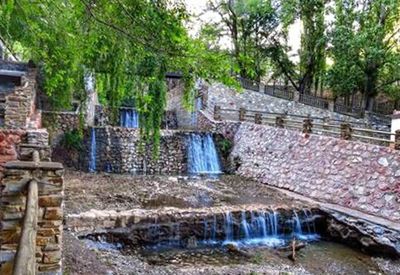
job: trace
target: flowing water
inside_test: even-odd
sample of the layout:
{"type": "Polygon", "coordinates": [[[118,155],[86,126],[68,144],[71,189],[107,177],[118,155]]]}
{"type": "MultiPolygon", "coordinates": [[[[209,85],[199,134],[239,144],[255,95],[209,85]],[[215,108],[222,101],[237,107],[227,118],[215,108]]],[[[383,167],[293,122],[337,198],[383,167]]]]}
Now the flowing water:
{"type": "Polygon", "coordinates": [[[120,125],[121,127],[130,128],[139,128],[139,115],[137,111],[133,109],[122,109],[120,112],[120,125]]]}
{"type": "Polygon", "coordinates": [[[89,160],[89,171],[91,172],[95,172],[96,170],[96,133],[95,128],[91,128],[91,137],[90,141],[89,160]]]}
{"type": "Polygon", "coordinates": [[[188,138],[188,169],[189,173],[194,174],[221,174],[221,169],[216,148],[211,134],[199,134],[191,133],[188,138]]]}

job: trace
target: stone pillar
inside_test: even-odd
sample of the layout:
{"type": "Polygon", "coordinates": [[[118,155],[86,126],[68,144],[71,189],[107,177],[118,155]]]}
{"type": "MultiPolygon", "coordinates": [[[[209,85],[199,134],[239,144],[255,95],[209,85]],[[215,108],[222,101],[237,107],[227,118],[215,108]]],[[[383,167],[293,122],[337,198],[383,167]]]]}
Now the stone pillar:
{"type": "Polygon", "coordinates": [[[1,226],[0,235],[0,274],[5,275],[12,273],[14,257],[16,253],[21,233],[26,205],[26,193],[27,187],[30,181],[35,180],[38,185],[39,194],[38,205],[38,215],[36,241],[36,247],[32,249],[36,252],[36,274],[61,274],[62,234],[63,227],[62,223],[63,219],[62,203],[63,199],[63,168],[60,163],[46,162],[16,161],[5,163],[4,177],[1,181],[0,210],[2,214],[0,217],[1,226]]]}
{"type": "MultiPolygon", "coordinates": [[[[396,133],[398,129],[399,131],[400,129],[400,111],[396,111],[396,109],[391,117],[391,133],[396,133]]],[[[391,138],[391,142],[395,142],[395,135],[392,135],[391,138]]]]}
{"type": "Polygon", "coordinates": [[[347,140],[351,140],[352,138],[352,133],[353,131],[351,125],[348,123],[342,123],[341,126],[341,139],[347,140]]]}
{"type": "Polygon", "coordinates": [[[239,121],[245,121],[246,111],[246,109],[244,108],[240,108],[239,111],[239,121]]]}
{"type": "Polygon", "coordinates": [[[323,120],[323,128],[325,129],[329,129],[330,119],[330,117],[324,117],[323,120]]]}
{"type": "Polygon", "coordinates": [[[312,120],[311,118],[307,118],[303,120],[303,131],[302,131],[306,136],[307,138],[312,132],[312,126],[313,128],[312,120]]]}
{"type": "Polygon", "coordinates": [[[400,130],[396,130],[395,133],[395,140],[394,147],[396,150],[400,150],[400,130]]]}
{"type": "Polygon", "coordinates": [[[256,113],[255,116],[255,124],[262,124],[262,114],[260,113],[256,113]]]}
{"type": "Polygon", "coordinates": [[[284,128],[284,117],[282,116],[277,116],[275,120],[275,126],[279,128],[284,128]]]}
{"type": "Polygon", "coordinates": [[[214,108],[214,120],[218,120],[217,121],[221,120],[221,107],[217,105],[215,105],[214,108]]]}

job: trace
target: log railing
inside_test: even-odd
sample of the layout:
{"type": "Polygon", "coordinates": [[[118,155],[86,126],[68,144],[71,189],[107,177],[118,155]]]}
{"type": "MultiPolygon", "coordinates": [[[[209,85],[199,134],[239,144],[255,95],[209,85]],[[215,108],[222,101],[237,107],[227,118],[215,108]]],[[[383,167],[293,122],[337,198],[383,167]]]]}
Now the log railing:
{"type": "Polygon", "coordinates": [[[15,260],[13,271],[13,275],[22,275],[20,274],[32,275],[36,274],[36,238],[37,232],[38,210],[38,186],[36,180],[31,180],[28,186],[28,193],[26,203],[25,215],[24,217],[21,235],[16,255],[15,260]]]}
{"type": "MultiPolygon", "coordinates": [[[[38,218],[38,185],[37,181],[33,179],[29,182],[28,187],[25,211],[21,234],[17,249],[17,252],[14,261],[13,271],[13,275],[32,275],[36,274],[36,241],[38,218]]],[[[33,161],[37,164],[40,160],[39,152],[34,150],[33,155],[33,161]]]]}
{"type": "Polygon", "coordinates": [[[346,121],[333,119],[298,115],[291,115],[280,113],[275,113],[253,110],[247,110],[241,107],[239,110],[231,109],[224,109],[219,106],[215,106],[214,111],[214,120],[227,120],[252,122],[258,124],[263,124],[276,127],[290,129],[299,130],[308,135],[310,133],[336,137],[347,140],[358,140],[363,142],[386,146],[394,144],[395,149],[400,149],[400,133],[394,133],[372,129],[365,123],[350,123],[346,121]],[[391,139],[393,135],[395,138],[391,139]]]}

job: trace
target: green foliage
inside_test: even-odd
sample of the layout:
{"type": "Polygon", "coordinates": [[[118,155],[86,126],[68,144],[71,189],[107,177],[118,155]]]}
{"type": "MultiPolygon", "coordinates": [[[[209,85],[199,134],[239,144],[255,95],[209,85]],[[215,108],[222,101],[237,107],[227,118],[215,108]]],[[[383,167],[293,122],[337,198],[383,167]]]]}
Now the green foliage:
{"type": "Polygon", "coordinates": [[[329,83],[333,90],[338,95],[348,95],[358,91],[362,92],[366,99],[368,109],[372,107],[371,99],[376,96],[379,92],[384,92],[397,99],[400,97],[400,88],[397,82],[400,80],[400,49],[396,39],[399,34],[400,14],[400,0],[380,0],[365,2],[361,9],[357,0],[335,0],[335,19],[334,28],[331,35],[331,40],[332,46],[331,55],[334,62],[332,67],[329,71],[329,83]]]}
{"type": "Polygon", "coordinates": [[[232,143],[229,139],[224,138],[220,138],[218,139],[217,140],[217,145],[220,151],[221,155],[225,158],[227,158],[229,155],[232,149],[233,144],[232,143]]]}
{"type": "MultiPolygon", "coordinates": [[[[227,33],[232,40],[233,50],[232,54],[234,62],[233,72],[239,73],[241,77],[255,80],[259,80],[266,72],[266,66],[265,61],[262,57],[258,48],[263,44],[267,42],[266,40],[273,32],[277,27],[279,23],[277,15],[275,11],[274,1],[268,0],[241,0],[237,1],[215,0],[210,0],[208,4],[210,10],[218,13],[221,19],[221,23],[214,26],[213,33],[219,32],[219,37],[227,33]]],[[[210,31],[210,26],[206,24],[206,31],[210,31]]]]}
{"type": "Polygon", "coordinates": [[[78,151],[78,152],[83,150],[83,138],[82,133],[79,132],[79,130],[75,129],[74,130],[66,132],[64,134],[60,142],[60,145],[65,149],[69,151],[78,151]]]}
{"type": "Polygon", "coordinates": [[[189,99],[195,79],[201,77],[208,80],[215,79],[229,85],[236,85],[230,77],[226,55],[214,51],[210,51],[203,40],[189,38],[183,23],[189,18],[184,5],[181,1],[163,0],[139,0],[135,1],[121,0],[45,0],[41,1],[19,0],[5,0],[0,9],[0,36],[26,59],[31,59],[41,66],[44,78],[43,88],[56,108],[67,108],[73,98],[84,99],[84,73],[89,72],[96,76],[96,88],[99,94],[100,102],[109,107],[116,121],[119,106],[126,100],[134,101],[141,117],[142,133],[147,141],[151,139],[156,146],[159,141],[159,131],[166,96],[165,75],[167,71],[183,72],[186,88],[185,97],[189,99]]]}

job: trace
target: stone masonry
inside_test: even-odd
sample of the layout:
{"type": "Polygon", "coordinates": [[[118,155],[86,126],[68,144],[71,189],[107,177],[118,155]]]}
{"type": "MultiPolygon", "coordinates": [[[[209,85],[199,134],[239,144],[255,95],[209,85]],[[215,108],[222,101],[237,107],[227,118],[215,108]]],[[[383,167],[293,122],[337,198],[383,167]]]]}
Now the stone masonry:
{"type": "Polygon", "coordinates": [[[37,270],[38,274],[61,274],[61,256],[62,246],[61,242],[63,213],[62,209],[63,191],[63,168],[60,163],[44,162],[35,163],[31,162],[13,161],[15,162],[8,162],[5,166],[4,177],[1,184],[0,208],[2,213],[0,217],[1,226],[0,235],[0,274],[11,274],[12,270],[14,256],[18,247],[26,204],[26,192],[27,184],[33,179],[38,182],[39,198],[39,204],[37,230],[36,245],[36,252],[37,270]]]}
{"type": "Polygon", "coordinates": [[[335,204],[385,218],[395,222],[400,222],[400,152],[391,148],[311,134],[307,137],[301,132],[250,123],[224,122],[216,122],[203,115],[201,121],[203,130],[211,130],[224,134],[229,133],[234,142],[234,146],[230,157],[238,169],[236,173],[242,176],[254,179],[266,184],[289,190],[314,199],[335,204]]]}
{"type": "MultiPolygon", "coordinates": [[[[185,133],[180,131],[170,130],[162,130],[159,151],[159,157],[154,160],[151,146],[140,147],[140,131],[136,129],[117,127],[95,127],[96,137],[96,165],[97,171],[102,171],[118,173],[146,173],[153,174],[157,173],[174,174],[185,173],[187,168],[186,140],[185,133]]],[[[85,143],[90,151],[90,133],[87,133],[85,143]]]]}

